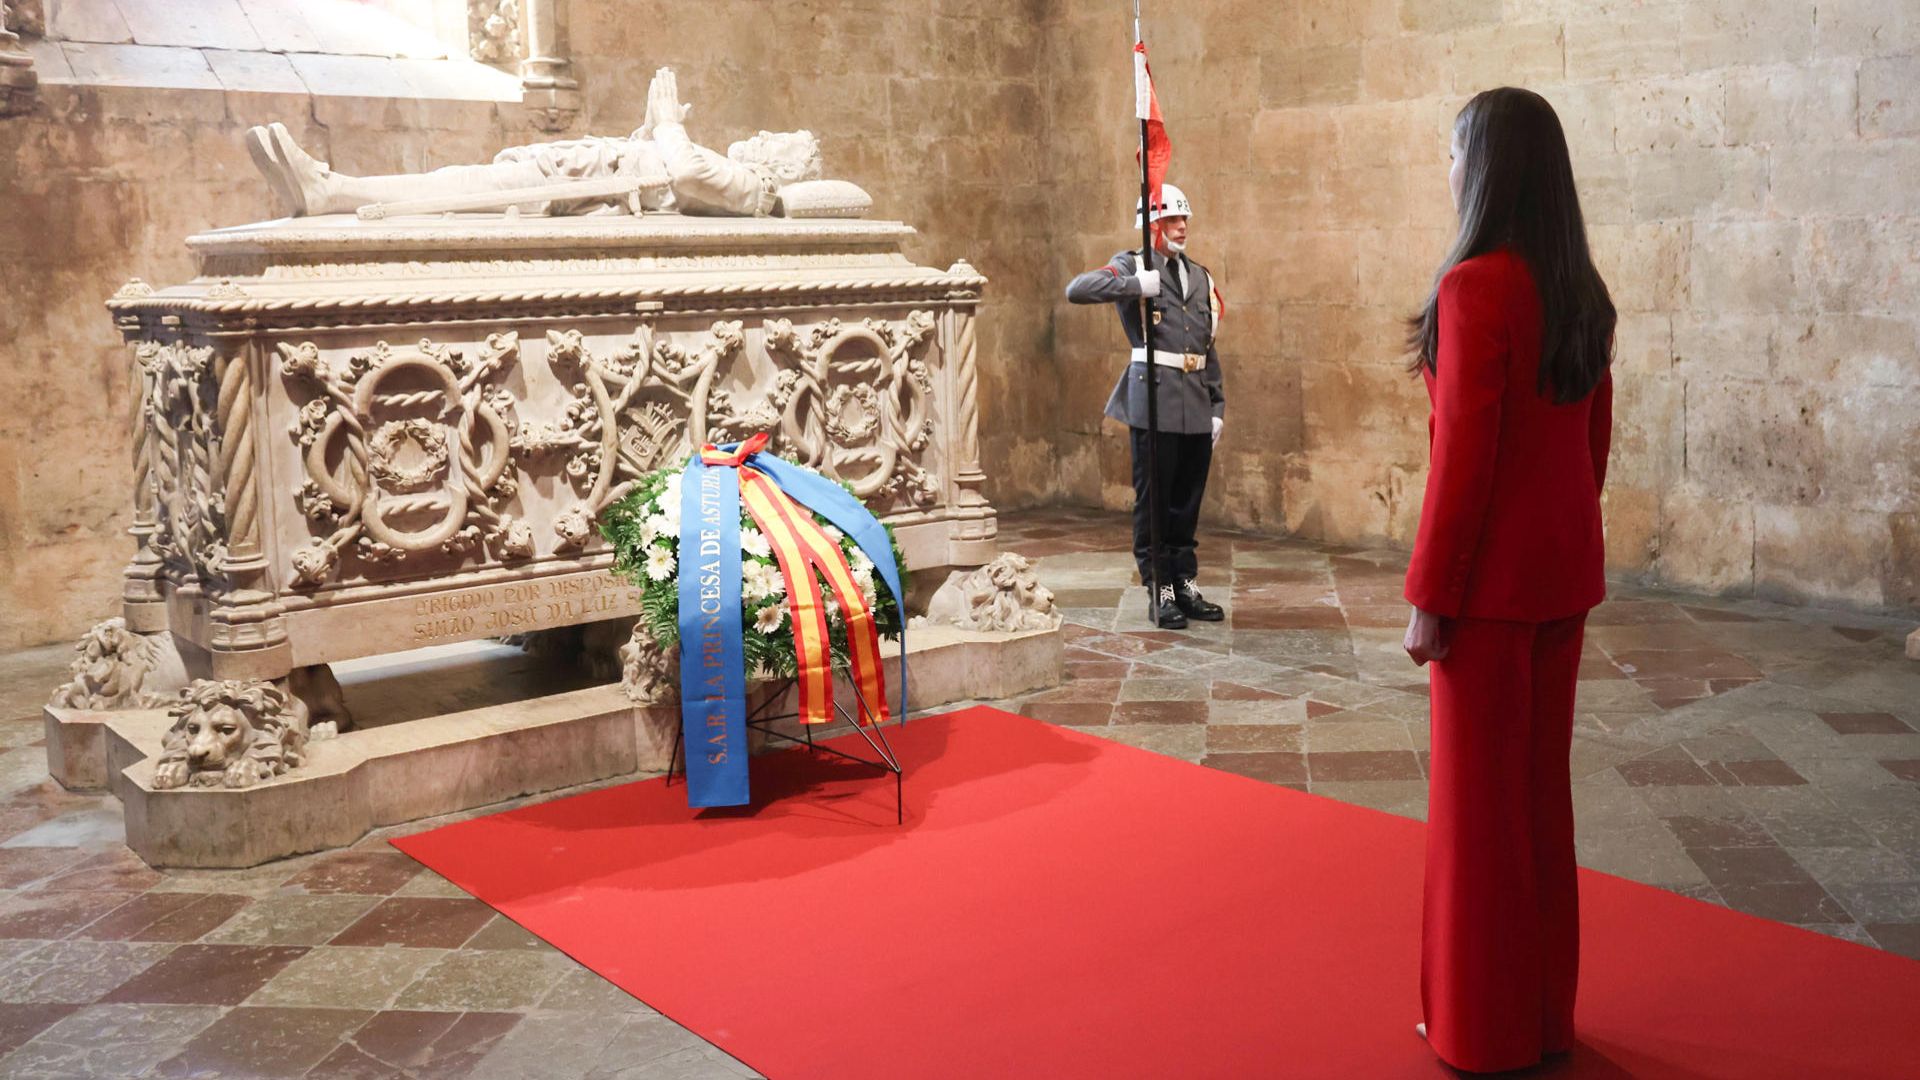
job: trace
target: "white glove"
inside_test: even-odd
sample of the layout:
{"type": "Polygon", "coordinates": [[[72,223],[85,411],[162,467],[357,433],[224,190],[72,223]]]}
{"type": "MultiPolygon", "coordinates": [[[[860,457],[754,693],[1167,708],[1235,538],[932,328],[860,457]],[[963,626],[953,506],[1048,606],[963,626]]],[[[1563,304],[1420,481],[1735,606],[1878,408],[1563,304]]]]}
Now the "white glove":
{"type": "Polygon", "coordinates": [[[1223,419],[1219,417],[1213,417],[1211,421],[1212,431],[1211,439],[1212,445],[1217,446],[1222,434],[1224,423],[1223,419]]]}
{"type": "Polygon", "coordinates": [[[1161,273],[1156,270],[1144,270],[1136,272],[1134,278],[1140,287],[1142,297],[1150,298],[1158,296],[1161,291],[1161,273]]]}

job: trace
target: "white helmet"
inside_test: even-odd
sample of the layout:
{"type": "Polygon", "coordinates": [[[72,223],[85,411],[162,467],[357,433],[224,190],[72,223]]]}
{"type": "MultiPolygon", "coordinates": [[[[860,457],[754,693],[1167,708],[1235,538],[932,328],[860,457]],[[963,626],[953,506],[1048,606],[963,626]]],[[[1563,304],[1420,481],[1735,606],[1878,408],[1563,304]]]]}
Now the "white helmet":
{"type": "MultiPolygon", "coordinates": [[[[1165,217],[1191,217],[1191,210],[1189,200],[1181,190],[1172,184],[1163,184],[1161,190],[1161,199],[1152,212],[1152,220],[1156,222],[1165,217]]],[[[1137,229],[1141,225],[1139,217],[1140,202],[1136,199],[1136,215],[1134,225],[1137,229]]]]}

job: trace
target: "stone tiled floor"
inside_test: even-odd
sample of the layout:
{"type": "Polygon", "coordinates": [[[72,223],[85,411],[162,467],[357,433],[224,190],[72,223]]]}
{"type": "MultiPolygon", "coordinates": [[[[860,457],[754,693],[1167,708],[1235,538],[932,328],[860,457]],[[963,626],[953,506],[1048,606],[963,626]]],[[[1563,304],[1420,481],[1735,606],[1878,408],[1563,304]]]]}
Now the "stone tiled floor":
{"type": "MultiPolygon", "coordinates": [[[[68,794],[47,780],[37,708],[66,664],[64,648],[0,656],[0,781],[0,1077],[658,1077],[750,1077],[745,1068],[390,849],[383,833],[347,850],[238,872],[153,872],[125,850],[118,804],[109,797],[68,794]]],[[[1591,620],[1573,757],[1582,863],[1692,896],[1920,958],[1920,669],[1901,657],[1902,624],[1868,617],[1621,589],[1591,620]]],[[[1209,535],[1202,584],[1231,610],[1230,621],[1175,634],[1146,627],[1143,591],[1128,585],[1125,524],[1115,515],[1058,511],[1005,518],[1005,547],[1032,555],[1069,616],[1069,682],[1006,707],[1212,767],[1410,816],[1424,813],[1425,677],[1401,655],[1400,557],[1281,540],[1209,535]]]]}
{"type": "MultiPolygon", "coordinates": [[[[1615,586],[1612,600],[1591,615],[1582,665],[1573,764],[1581,864],[1729,907],[1920,958],[1920,687],[1920,666],[1902,657],[1905,622],[1749,601],[1721,601],[1615,586]]],[[[1181,632],[1154,632],[1144,620],[1144,590],[1121,585],[1128,560],[1122,523],[1106,515],[1052,512],[1011,521],[1004,546],[1035,556],[1070,621],[1069,683],[1013,704],[1019,711],[1225,770],[1400,814],[1424,816],[1427,734],[1425,676],[1400,651],[1407,610],[1399,598],[1405,557],[1252,537],[1210,536],[1200,583],[1229,608],[1229,621],[1181,632]]]]}

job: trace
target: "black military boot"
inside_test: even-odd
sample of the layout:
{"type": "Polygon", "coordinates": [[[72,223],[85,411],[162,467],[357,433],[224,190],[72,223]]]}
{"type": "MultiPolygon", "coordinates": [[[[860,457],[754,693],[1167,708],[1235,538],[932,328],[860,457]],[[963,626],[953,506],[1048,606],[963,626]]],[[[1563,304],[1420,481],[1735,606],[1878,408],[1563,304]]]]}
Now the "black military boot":
{"type": "Polygon", "coordinates": [[[1156,626],[1163,629],[1184,629],[1188,627],[1188,619],[1179,606],[1174,585],[1161,585],[1157,602],[1152,589],[1148,586],[1148,619],[1156,626]]]}
{"type": "Polygon", "coordinates": [[[1180,580],[1175,589],[1175,600],[1179,610],[1189,619],[1212,622],[1224,620],[1224,612],[1223,607],[1205,600],[1192,579],[1180,580]]]}

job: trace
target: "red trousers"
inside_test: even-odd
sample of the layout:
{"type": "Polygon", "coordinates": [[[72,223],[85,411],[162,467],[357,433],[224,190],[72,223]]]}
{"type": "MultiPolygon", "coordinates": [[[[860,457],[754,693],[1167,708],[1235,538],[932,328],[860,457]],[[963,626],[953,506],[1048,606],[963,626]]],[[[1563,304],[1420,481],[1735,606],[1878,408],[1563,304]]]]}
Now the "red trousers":
{"type": "Polygon", "coordinates": [[[1430,1045],[1446,1063],[1472,1072],[1522,1068],[1571,1047],[1578,960],[1578,908],[1569,762],[1573,711],[1585,619],[1585,614],[1545,623],[1450,619],[1449,656],[1431,665],[1432,741],[1423,917],[1422,995],[1430,1045]]]}

